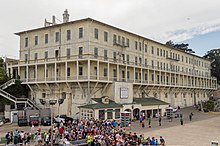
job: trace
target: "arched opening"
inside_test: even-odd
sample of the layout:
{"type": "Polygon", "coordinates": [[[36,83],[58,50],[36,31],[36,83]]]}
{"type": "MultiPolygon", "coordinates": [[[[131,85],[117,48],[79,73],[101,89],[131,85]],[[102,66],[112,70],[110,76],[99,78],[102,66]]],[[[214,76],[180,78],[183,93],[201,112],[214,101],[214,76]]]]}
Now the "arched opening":
{"type": "Polygon", "coordinates": [[[139,108],[135,108],[133,111],[133,116],[136,117],[137,121],[139,119],[140,113],[140,109],[139,108]]]}

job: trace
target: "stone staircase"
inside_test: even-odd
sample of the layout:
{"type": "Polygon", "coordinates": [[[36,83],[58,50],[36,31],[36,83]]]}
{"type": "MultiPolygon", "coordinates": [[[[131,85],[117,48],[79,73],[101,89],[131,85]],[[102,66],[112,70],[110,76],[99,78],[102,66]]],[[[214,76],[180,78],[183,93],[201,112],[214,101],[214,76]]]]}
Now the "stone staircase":
{"type": "Polygon", "coordinates": [[[34,108],[38,110],[40,109],[33,101],[27,98],[18,98],[10,94],[3,90],[4,89],[5,89],[10,86],[14,84],[15,84],[15,79],[13,79],[9,80],[9,81],[5,83],[0,86],[0,96],[1,96],[15,103],[15,105],[20,104],[24,104],[25,106],[29,105],[29,106],[34,108]]]}

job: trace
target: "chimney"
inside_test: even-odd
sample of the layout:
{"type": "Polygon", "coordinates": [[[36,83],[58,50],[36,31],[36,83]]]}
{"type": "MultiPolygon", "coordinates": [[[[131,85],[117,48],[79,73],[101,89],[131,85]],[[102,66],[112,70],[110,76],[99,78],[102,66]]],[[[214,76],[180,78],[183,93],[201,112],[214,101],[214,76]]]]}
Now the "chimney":
{"type": "Polygon", "coordinates": [[[68,10],[66,9],[63,14],[63,23],[69,22],[69,17],[68,10]]]}
{"type": "Polygon", "coordinates": [[[52,25],[55,25],[56,23],[55,18],[56,20],[55,16],[52,16],[52,25]]]}

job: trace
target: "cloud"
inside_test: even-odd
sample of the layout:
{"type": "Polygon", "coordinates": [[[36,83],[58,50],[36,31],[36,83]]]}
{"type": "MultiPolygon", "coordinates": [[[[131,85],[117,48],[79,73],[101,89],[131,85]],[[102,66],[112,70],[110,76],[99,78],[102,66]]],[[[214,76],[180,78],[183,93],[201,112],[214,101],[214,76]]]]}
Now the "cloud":
{"type": "Polygon", "coordinates": [[[175,42],[180,42],[188,40],[198,35],[203,35],[208,33],[213,32],[220,30],[220,19],[218,20],[212,21],[204,23],[196,24],[195,24],[190,27],[183,29],[177,29],[173,31],[167,31],[162,34],[159,35],[159,38],[157,34],[153,36],[153,37],[158,39],[163,42],[165,42],[169,40],[171,40],[175,42]]]}

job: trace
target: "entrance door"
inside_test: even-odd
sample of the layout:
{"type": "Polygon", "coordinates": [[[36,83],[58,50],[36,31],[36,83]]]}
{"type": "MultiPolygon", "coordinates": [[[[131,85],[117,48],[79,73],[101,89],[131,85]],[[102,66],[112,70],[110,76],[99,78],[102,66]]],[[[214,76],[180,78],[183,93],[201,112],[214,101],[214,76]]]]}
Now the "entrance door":
{"type": "Polygon", "coordinates": [[[13,123],[17,123],[18,121],[18,113],[13,113],[12,117],[12,121],[13,123]]]}

